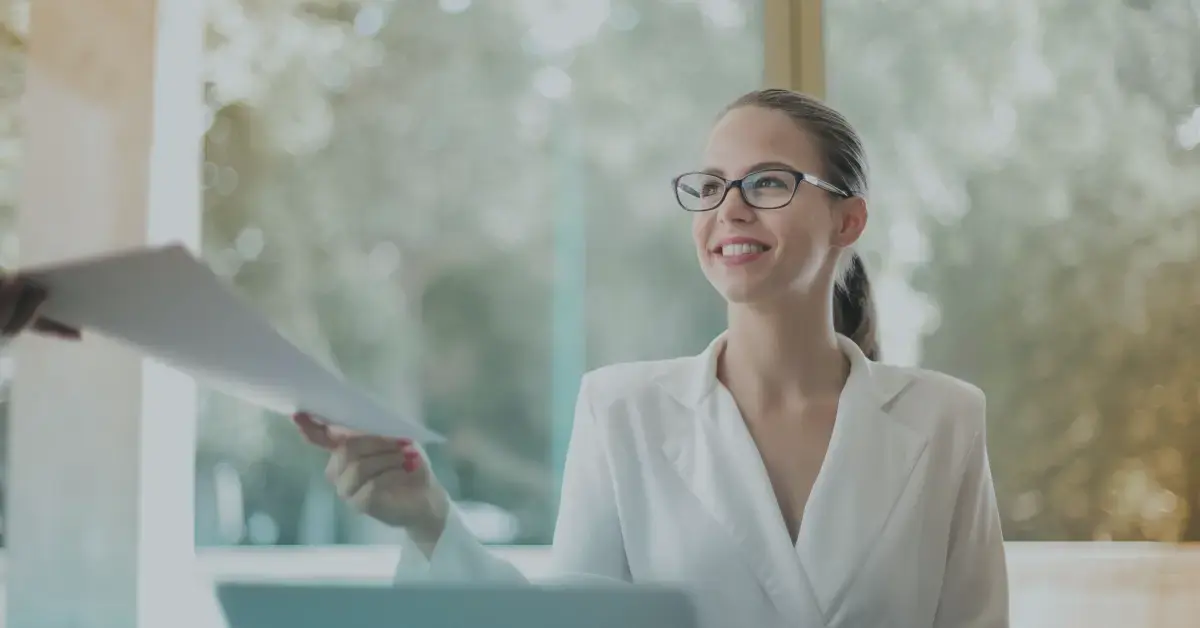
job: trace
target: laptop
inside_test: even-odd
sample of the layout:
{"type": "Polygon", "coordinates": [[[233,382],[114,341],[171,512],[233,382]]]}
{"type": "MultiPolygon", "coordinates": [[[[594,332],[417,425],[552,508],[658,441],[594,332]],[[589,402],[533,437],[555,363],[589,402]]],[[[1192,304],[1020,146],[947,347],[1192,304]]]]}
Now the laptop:
{"type": "Polygon", "coordinates": [[[697,628],[696,612],[687,594],[676,589],[624,585],[592,586],[570,585],[540,586],[521,585],[425,584],[384,586],[245,583],[220,583],[215,589],[229,628],[657,628],[697,628]]]}

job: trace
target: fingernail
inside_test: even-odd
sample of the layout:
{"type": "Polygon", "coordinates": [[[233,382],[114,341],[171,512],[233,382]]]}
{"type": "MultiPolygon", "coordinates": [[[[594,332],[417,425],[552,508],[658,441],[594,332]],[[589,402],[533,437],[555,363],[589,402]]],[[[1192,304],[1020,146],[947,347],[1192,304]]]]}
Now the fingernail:
{"type": "Polygon", "coordinates": [[[405,460],[402,465],[402,467],[405,471],[410,473],[415,471],[418,465],[416,460],[411,458],[405,460]]]}

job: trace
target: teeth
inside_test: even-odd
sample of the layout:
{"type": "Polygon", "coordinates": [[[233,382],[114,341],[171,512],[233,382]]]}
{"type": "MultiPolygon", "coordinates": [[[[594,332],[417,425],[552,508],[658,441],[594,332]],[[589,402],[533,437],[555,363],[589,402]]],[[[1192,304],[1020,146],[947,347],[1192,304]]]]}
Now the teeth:
{"type": "Polygon", "coordinates": [[[740,243],[736,244],[730,244],[722,246],[721,251],[721,256],[735,256],[753,254],[765,252],[766,246],[759,244],[740,243]]]}

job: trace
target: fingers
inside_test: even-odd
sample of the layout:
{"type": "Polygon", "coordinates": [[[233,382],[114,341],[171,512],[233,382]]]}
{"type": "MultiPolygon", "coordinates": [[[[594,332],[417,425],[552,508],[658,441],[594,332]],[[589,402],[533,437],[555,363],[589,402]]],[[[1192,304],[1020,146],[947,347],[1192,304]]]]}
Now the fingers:
{"type": "Polygon", "coordinates": [[[21,287],[21,282],[9,277],[0,277],[0,331],[7,327],[20,297],[21,287]]]}
{"type": "MultiPolygon", "coordinates": [[[[370,513],[381,487],[413,488],[418,489],[429,482],[428,468],[422,461],[422,455],[417,445],[409,439],[392,439],[340,430],[326,424],[310,413],[300,412],[293,415],[293,420],[307,441],[332,453],[326,468],[326,477],[335,488],[338,496],[359,510],[370,513]]],[[[393,525],[403,525],[395,519],[393,525]]]]}
{"type": "Polygon", "coordinates": [[[402,454],[398,462],[403,463],[405,455],[408,459],[418,455],[415,447],[409,439],[397,440],[373,436],[351,436],[342,440],[333,452],[327,472],[327,477],[336,484],[336,479],[346,474],[351,466],[364,460],[378,456],[392,454],[402,454]]]}
{"type": "Polygon", "coordinates": [[[402,451],[409,451],[416,452],[416,446],[408,439],[395,439],[366,435],[356,435],[344,439],[341,444],[345,456],[349,459],[363,458],[383,453],[402,451]]]}
{"type": "Polygon", "coordinates": [[[384,481],[393,473],[419,480],[424,467],[421,463],[421,455],[415,444],[405,438],[399,441],[377,437],[356,437],[347,440],[336,449],[326,468],[327,479],[338,489],[338,494],[345,499],[358,497],[371,483],[384,481]]]}
{"type": "MultiPolygon", "coordinates": [[[[404,454],[398,450],[390,452],[377,454],[367,457],[354,460],[344,466],[341,472],[330,478],[340,497],[344,499],[350,499],[365,489],[367,484],[378,479],[386,473],[401,471],[406,461],[404,454]]],[[[336,465],[331,463],[327,471],[336,473],[336,465]]]]}
{"type": "Polygon", "coordinates": [[[302,435],[309,443],[328,451],[333,451],[339,446],[341,439],[334,435],[328,426],[316,420],[311,414],[303,412],[293,414],[293,421],[300,430],[302,435]]]}
{"type": "Polygon", "coordinates": [[[54,320],[40,317],[36,314],[48,295],[45,289],[31,282],[17,278],[0,278],[0,335],[11,336],[18,334],[28,327],[39,334],[66,339],[77,339],[81,336],[79,330],[54,320]]]}
{"type": "Polygon", "coordinates": [[[54,320],[43,317],[39,317],[33,323],[32,330],[42,335],[69,340],[77,340],[81,338],[81,333],[78,328],[71,327],[54,320]]]}
{"type": "Polygon", "coordinates": [[[400,518],[393,518],[378,512],[376,504],[380,494],[384,487],[400,486],[413,486],[415,481],[410,473],[394,467],[389,467],[370,480],[365,482],[354,492],[341,496],[347,503],[359,511],[378,518],[393,525],[408,527],[411,522],[407,520],[411,516],[404,516],[400,518]]]}
{"type": "Polygon", "coordinates": [[[28,326],[35,318],[38,309],[45,300],[46,296],[45,290],[31,283],[15,279],[7,279],[0,282],[0,334],[11,336],[20,332],[28,326]]]}
{"type": "Polygon", "coordinates": [[[405,472],[410,473],[416,473],[424,468],[421,464],[421,453],[415,444],[406,439],[401,441],[401,446],[405,459],[402,467],[405,472]]]}

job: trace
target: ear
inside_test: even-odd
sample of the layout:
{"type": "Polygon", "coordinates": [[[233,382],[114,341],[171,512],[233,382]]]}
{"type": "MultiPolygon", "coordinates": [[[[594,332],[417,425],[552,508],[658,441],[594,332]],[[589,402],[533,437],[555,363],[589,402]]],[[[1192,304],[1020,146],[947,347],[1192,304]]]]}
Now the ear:
{"type": "Polygon", "coordinates": [[[832,244],[837,247],[844,248],[851,246],[859,239],[866,227],[868,215],[865,199],[859,196],[854,196],[836,201],[833,208],[834,222],[834,230],[832,244]]]}

